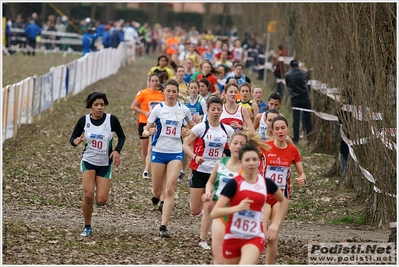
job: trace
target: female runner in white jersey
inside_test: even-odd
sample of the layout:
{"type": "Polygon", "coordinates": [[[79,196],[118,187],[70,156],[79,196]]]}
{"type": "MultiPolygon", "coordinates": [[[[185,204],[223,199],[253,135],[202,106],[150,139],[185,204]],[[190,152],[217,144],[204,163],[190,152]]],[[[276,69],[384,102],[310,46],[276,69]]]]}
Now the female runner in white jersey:
{"type": "MultiPolygon", "coordinates": [[[[267,149],[268,147],[261,139],[259,135],[254,131],[238,131],[233,133],[230,139],[229,144],[231,152],[231,157],[222,157],[215,165],[212,171],[212,173],[206,185],[205,192],[201,198],[204,203],[208,202],[208,209],[211,210],[218,199],[222,190],[228,181],[238,175],[241,168],[241,164],[238,158],[238,153],[241,146],[248,142],[254,142],[259,148],[267,149]]],[[[212,250],[214,259],[213,264],[224,264],[222,245],[225,231],[225,226],[229,217],[226,216],[212,220],[212,250]]]]}
{"type": "Polygon", "coordinates": [[[241,147],[239,151],[239,159],[241,163],[242,173],[227,182],[211,213],[212,218],[219,218],[223,216],[229,215],[228,221],[225,230],[223,248],[224,264],[256,264],[264,248],[265,242],[265,235],[263,229],[263,211],[268,193],[273,194],[280,204],[279,210],[277,210],[276,218],[269,227],[266,233],[267,240],[274,240],[277,236],[278,231],[287,211],[288,205],[288,201],[272,180],[265,178],[258,173],[259,157],[260,152],[257,146],[253,142],[248,142],[241,147]]]}
{"type": "Polygon", "coordinates": [[[96,197],[95,195],[96,204],[101,206],[106,204],[109,194],[112,175],[112,165],[117,166],[120,164],[120,153],[125,141],[125,136],[119,121],[115,115],[104,113],[105,107],[109,104],[105,93],[93,92],[85,100],[87,109],[91,109],[91,114],[83,116],[78,121],[70,138],[71,145],[76,146],[85,141],[85,148],[82,154],[81,167],[82,181],[84,193],[84,199],[82,207],[85,224],[85,227],[80,236],[86,237],[92,235],[91,221],[93,212],[94,192],[96,186],[96,197]],[[114,132],[118,135],[118,145],[112,151],[112,144],[114,132]]]}
{"type": "MultiPolygon", "coordinates": [[[[280,115],[274,118],[270,126],[275,137],[274,140],[267,141],[266,143],[271,146],[270,150],[264,153],[265,161],[260,164],[261,173],[266,177],[274,181],[287,200],[289,200],[290,194],[290,186],[291,170],[290,166],[294,163],[298,176],[295,180],[299,186],[304,186],[306,183],[306,176],[304,172],[299,151],[295,145],[288,143],[287,138],[289,131],[288,123],[286,118],[280,115]]],[[[281,205],[274,197],[275,196],[268,195],[264,212],[264,226],[266,229],[270,218],[270,225],[274,224],[276,220],[279,221],[278,213],[281,205]]],[[[268,240],[266,252],[266,264],[273,264],[277,251],[277,245],[278,239],[268,240]]]]}
{"type": "Polygon", "coordinates": [[[177,181],[182,165],[183,156],[182,145],[182,138],[181,138],[183,122],[185,119],[190,129],[194,125],[191,117],[190,110],[185,106],[177,102],[179,91],[179,85],[177,81],[171,79],[166,82],[164,89],[165,101],[155,106],[150,115],[146,126],[144,127],[143,136],[147,136],[152,135],[152,153],[151,158],[152,180],[152,194],[153,192],[152,202],[154,205],[158,204],[161,194],[164,193],[164,204],[162,210],[162,222],[159,229],[161,237],[170,237],[166,227],[167,223],[169,222],[174,205],[174,193],[177,181]]]}
{"type": "MultiPolygon", "coordinates": [[[[230,125],[235,131],[244,129],[246,130],[251,129],[249,130],[254,130],[250,116],[249,110],[243,107],[237,103],[237,97],[239,90],[237,85],[233,83],[227,83],[224,89],[224,95],[225,103],[223,106],[223,111],[219,121],[226,125],[230,125]]],[[[227,146],[224,152],[226,156],[230,156],[230,152],[228,146],[227,146]]]]}
{"type": "Polygon", "coordinates": [[[230,125],[233,129],[238,130],[249,129],[254,130],[249,111],[237,103],[237,97],[239,90],[237,85],[233,83],[229,83],[225,85],[224,93],[225,103],[223,106],[223,111],[220,119],[222,123],[226,125],[230,125]]]}
{"type": "Polygon", "coordinates": [[[192,158],[190,165],[192,171],[190,187],[190,207],[192,214],[199,215],[204,207],[204,214],[202,218],[201,225],[199,245],[206,249],[211,249],[206,242],[209,229],[211,225],[211,220],[206,208],[201,201],[201,197],[204,193],[206,184],[212,171],[214,165],[222,156],[224,148],[234,131],[230,126],[221,124],[219,120],[222,110],[223,102],[218,96],[213,96],[207,100],[207,120],[196,125],[191,129],[191,133],[186,139],[183,145],[183,149],[186,155],[192,158]]]}

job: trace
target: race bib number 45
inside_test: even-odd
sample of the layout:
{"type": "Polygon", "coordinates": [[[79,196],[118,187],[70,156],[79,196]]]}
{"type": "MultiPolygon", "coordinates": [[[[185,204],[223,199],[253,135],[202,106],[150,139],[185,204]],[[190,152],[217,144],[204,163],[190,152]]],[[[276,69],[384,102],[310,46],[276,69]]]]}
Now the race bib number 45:
{"type": "Polygon", "coordinates": [[[284,189],[286,187],[286,183],[288,172],[288,168],[279,166],[268,166],[266,172],[266,177],[269,178],[276,183],[276,184],[280,189],[284,189]]]}

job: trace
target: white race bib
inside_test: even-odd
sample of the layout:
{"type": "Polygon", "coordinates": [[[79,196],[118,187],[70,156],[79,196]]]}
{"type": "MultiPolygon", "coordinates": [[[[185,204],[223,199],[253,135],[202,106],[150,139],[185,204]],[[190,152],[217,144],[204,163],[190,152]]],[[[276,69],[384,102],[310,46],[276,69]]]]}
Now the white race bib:
{"type": "Polygon", "coordinates": [[[261,233],[262,214],[261,212],[249,210],[244,210],[246,211],[237,212],[233,214],[231,227],[230,229],[231,233],[239,236],[243,236],[247,237],[254,236],[252,237],[258,236],[263,233],[261,233]]]}
{"type": "Polygon", "coordinates": [[[166,120],[163,128],[162,129],[160,136],[173,137],[180,137],[181,135],[181,127],[178,120],[166,120]]]}
{"type": "Polygon", "coordinates": [[[279,188],[280,189],[284,189],[286,188],[286,184],[288,172],[288,168],[279,166],[267,166],[266,174],[266,178],[269,178],[276,183],[276,184],[279,188]]]}
{"type": "Polygon", "coordinates": [[[106,154],[108,150],[108,139],[107,135],[103,134],[90,133],[90,135],[87,141],[88,147],[93,151],[99,154],[106,154]]]}

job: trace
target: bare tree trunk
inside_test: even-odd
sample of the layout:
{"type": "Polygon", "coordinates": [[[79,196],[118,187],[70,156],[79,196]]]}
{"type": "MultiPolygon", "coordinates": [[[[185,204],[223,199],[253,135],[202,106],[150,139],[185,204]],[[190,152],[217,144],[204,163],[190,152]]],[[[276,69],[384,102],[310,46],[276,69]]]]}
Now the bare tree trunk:
{"type": "Polygon", "coordinates": [[[202,4],[204,5],[205,11],[203,15],[203,24],[202,26],[204,32],[210,25],[211,23],[211,18],[212,12],[211,10],[212,4],[207,2],[207,3],[202,4]]]}
{"type": "Polygon", "coordinates": [[[42,26],[47,22],[47,16],[46,11],[47,3],[42,3],[42,10],[40,15],[39,18],[41,20],[42,26]]]}
{"type": "Polygon", "coordinates": [[[95,3],[91,3],[91,5],[90,18],[94,19],[98,19],[96,17],[96,12],[97,4],[95,3]]]}

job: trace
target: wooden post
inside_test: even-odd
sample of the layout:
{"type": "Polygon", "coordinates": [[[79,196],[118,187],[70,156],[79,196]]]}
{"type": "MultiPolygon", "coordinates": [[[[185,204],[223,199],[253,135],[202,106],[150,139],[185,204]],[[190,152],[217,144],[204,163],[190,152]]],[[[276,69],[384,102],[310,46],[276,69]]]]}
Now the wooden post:
{"type": "Polygon", "coordinates": [[[17,127],[20,127],[21,123],[22,112],[23,102],[23,82],[21,82],[17,84],[16,89],[19,93],[18,94],[18,116],[17,127]],[[21,85],[18,85],[19,84],[21,85]]]}
{"type": "Polygon", "coordinates": [[[5,139],[7,139],[7,135],[8,125],[7,120],[8,122],[8,113],[9,95],[10,85],[8,85],[5,90],[5,98],[3,100],[3,114],[5,129],[5,139]]]}
{"type": "Polygon", "coordinates": [[[18,125],[19,117],[18,119],[19,114],[18,113],[19,107],[18,102],[19,104],[19,93],[18,86],[15,86],[14,89],[14,105],[13,114],[14,112],[13,119],[13,138],[15,141],[17,133],[18,125]]]}
{"type": "Polygon", "coordinates": [[[31,123],[35,122],[34,121],[34,105],[35,93],[36,77],[37,79],[36,75],[34,75],[33,80],[33,85],[31,88],[31,83],[29,83],[29,93],[32,89],[33,92],[32,93],[31,108],[30,106],[31,110],[31,115],[32,121],[31,123]]]}
{"type": "MultiPolygon", "coordinates": [[[[41,108],[42,102],[41,104],[42,100],[42,89],[43,85],[42,82],[42,78],[41,80],[39,90],[40,90],[39,97],[39,106],[38,119],[40,122],[41,118],[41,108]]],[[[37,84],[37,81],[36,82],[37,84]]]]}
{"type": "Polygon", "coordinates": [[[54,79],[55,81],[54,76],[54,69],[56,68],[52,67],[50,70],[50,72],[52,75],[51,93],[51,99],[52,103],[50,108],[50,112],[53,112],[54,100],[54,79]]]}
{"type": "MultiPolygon", "coordinates": [[[[62,68],[62,69],[60,81],[61,81],[59,91],[59,97],[57,101],[57,103],[60,103],[62,89],[63,87],[63,80],[65,67],[62,68]]],[[[53,77],[54,79],[54,76],[53,77]]]]}
{"type": "MultiPolygon", "coordinates": [[[[68,79],[69,80],[65,80],[67,88],[68,86],[68,91],[66,93],[66,97],[65,95],[64,101],[67,101],[67,99],[70,93],[70,89],[72,88],[69,88],[69,81],[71,73],[69,72],[68,79]]],[[[65,71],[66,72],[68,71],[66,70],[70,68],[69,67],[71,64],[71,63],[67,65],[65,71]]],[[[66,73],[65,74],[65,79],[66,79],[66,73]]]]}

